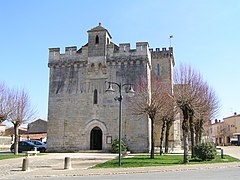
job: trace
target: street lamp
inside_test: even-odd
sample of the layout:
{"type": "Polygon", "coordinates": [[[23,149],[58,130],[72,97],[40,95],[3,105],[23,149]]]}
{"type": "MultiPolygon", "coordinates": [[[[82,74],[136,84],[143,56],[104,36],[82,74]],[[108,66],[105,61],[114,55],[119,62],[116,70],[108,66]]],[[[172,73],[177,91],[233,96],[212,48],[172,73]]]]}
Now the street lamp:
{"type": "Polygon", "coordinates": [[[109,82],[107,81],[105,82],[109,84],[108,89],[106,89],[106,92],[115,92],[115,91],[112,86],[112,85],[116,85],[118,88],[119,96],[115,97],[114,99],[115,101],[119,101],[119,153],[118,162],[120,167],[121,165],[121,147],[122,131],[121,133],[122,129],[122,98],[123,100],[122,93],[122,88],[125,86],[130,86],[128,90],[126,91],[131,98],[134,94],[134,91],[132,87],[132,84],[124,84],[113,82],[109,82]]]}

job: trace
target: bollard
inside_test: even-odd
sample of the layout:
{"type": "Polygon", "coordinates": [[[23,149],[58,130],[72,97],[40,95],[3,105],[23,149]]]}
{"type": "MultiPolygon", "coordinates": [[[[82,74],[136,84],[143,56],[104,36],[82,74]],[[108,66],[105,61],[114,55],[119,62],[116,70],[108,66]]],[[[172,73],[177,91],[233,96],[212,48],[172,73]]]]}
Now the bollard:
{"type": "Polygon", "coordinates": [[[23,159],[22,167],[22,171],[29,171],[29,159],[27,157],[23,159]]]}
{"type": "Polygon", "coordinates": [[[37,147],[34,147],[34,151],[37,151],[37,147]]]}
{"type": "Polygon", "coordinates": [[[221,149],[221,157],[223,160],[224,156],[223,149],[221,149]]]}
{"type": "Polygon", "coordinates": [[[71,161],[70,157],[65,157],[64,168],[65,169],[71,169],[71,161]]]}

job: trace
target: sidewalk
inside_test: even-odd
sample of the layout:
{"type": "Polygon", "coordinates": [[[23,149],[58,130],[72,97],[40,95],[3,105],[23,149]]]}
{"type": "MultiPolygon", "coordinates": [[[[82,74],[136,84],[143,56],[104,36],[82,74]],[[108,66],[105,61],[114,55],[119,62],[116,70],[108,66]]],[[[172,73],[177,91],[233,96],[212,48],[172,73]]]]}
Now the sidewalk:
{"type": "MultiPolygon", "coordinates": [[[[24,158],[11,159],[7,160],[1,160],[0,169],[0,179],[13,179],[41,177],[41,178],[48,177],[76,176],[97,175],[123,174],[138,173],[152,173],[157,172],[178,171],[195,170],[214,169],[219,168],[240,167],[240,162],[230,163],[211,164],[195,165],[164,166],[156,167],[130,168],[122,168],[100,169],[87,169],[90,167],[114,158],[118,155],[114,154],[95,153],[52,153],[47,155],[37,156],[33,156],[29,157],[29,161],[30,171],[22,171],[22,162],[24,158]],[[64,170],[64,157],[70,157],[71,159],[72,169],[68,170],[64,170]]],[[[240,147],[235,146],[233,147],[223,147],[224,151],[224,154],[228,154],[240,159],[240,147]]]]}
{"type": "Polygon", "coordinates": [[[221,149],[222,147],[224,154],[226,154],[236,158],[240,159],[240,146],[220,146],[221,149]]]}
{"type": "Polygon", "coordinates": [[[14,179],[18,178],[35,177],[41,177],[62,176],[69,175],[84,170],[97,164],[102,163],[109,160],[114,158],[118,155],[114,154],[95,153],[48,153],[50,154],[34,156],[29,156],[29,163],[30,171],[22,171],[22,162],[25,157],[21,158],[17,158],[5,160],[1,160],[0,169],[0,179],[14,179]],[[64,170],[64,160],[66,156],[71,158],[72,170],[64,170]]]}

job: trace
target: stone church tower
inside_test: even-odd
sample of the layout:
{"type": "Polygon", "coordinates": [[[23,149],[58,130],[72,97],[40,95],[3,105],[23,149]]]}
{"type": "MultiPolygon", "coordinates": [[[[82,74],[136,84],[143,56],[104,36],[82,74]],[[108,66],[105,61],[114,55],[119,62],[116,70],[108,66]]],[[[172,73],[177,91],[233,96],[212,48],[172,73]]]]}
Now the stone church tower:
{"type": "MultiPolygon", "coordinates": [[[[117,45],[112,42],[112,38],[109,32],[99,22],[98,26],[88,31],[88,42],[79,49],[75,46],[65,48],[65,53],[60,53],[60,48],[49,48],[49,61],[48,66],[50,70],[49,96],[48,109],[48,152],[60,151],[64,152],[94,150],[111,151],[111,147],[113,140],[118,138],[118,115],[119,109],[118,102],[113,99],[119,94],[108,95],[105,91],[107,87],[106,81],[111,81],[121,83],[129,83],[133,84],[137,83],[140,78],[144,78],[150,83],[150,76],[154,74],[172,83],[172,74],[174,64],[173,51],[172,47],[168,50],[164,47],[161,51],[158,47],[155,51],[149,48],[148,42],[136,42],[136,49],[131,49],[129,43],[126,43],[117,45]]],[[[129,115],[127,108],[128,97],[123,91],[122,110],[122,137],[126,142],[130,151],[135,152],[149,152],[150,143],[149,121],[146,115],[139,119],[129,115]]]]}

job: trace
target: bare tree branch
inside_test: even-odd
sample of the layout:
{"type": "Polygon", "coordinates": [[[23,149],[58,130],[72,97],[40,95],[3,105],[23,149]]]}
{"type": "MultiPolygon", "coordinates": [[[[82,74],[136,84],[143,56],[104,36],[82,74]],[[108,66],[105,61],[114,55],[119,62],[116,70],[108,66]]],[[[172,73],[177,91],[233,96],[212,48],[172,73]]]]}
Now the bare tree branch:
{"type": "Polygon", "coordinates": [[[15,139],[14,142],[14,153],[17,154],[18,154],[18,145],[19,137],[18,130],[19,126],[30,121],[34,118],[34,114],[37,112],[31,107],[30,102],[30,100],[28,94],[23,90],[12,90],[10,94],[11,100],[10,106],[11,112],[6,119],[13,124],[14,128],[15,139]]]}
{"type": "Polygon", "coordinates": [[[174,97],[178,107],[182,110],[183,116],[182,128],[183,132],[184,150],[184,163],[188,163],[188,144],[187,139],[189,127],[191,134],[192,150],[192,154],[194,154],[193,150],[194,142],[194,124],[197,124],[199,126],[196,128],[199,132],[195,134],[201,138],[202,131],[200,131],[203,127],[204,122],[205,122],[212,118],[218,111],[219,106],[218,105],[218,101],[216,96],[213,90],[209,88],[208,83],[204,82],[202,77],[199,72],[197,72],[189,66],[185,65],[181,65],[179,70],[175,71],[174,80],[176,84],[174,87],[174,97]]]}
{"type": "Polygon", "coordinates": [[[128,109],[129,108],[133,115],[144,115],[144,114],[148,115],[148,116],[151,121],[151,158],[154,158],[154,130],[155,120],[157,116],[158,113],[161,112],[163,106],[166,101],[165,99],[167,94],[169,90],[169,84],[166,83],[161,81],[157,78],[153,76],[150,84],[146,79],[141,79],[138,84],[137,82],[135,89],[136,89],[135,97],[131,98],[128,109]]]}
{"type": "Polygon", "coordinates": [[[0,83],[0,122],[2,122],[7,119],[8,115],[11,113],[12,109],[11,108],[12,104],[11,97],[12,99],[10,90],[4,83],[0,83]]]}

